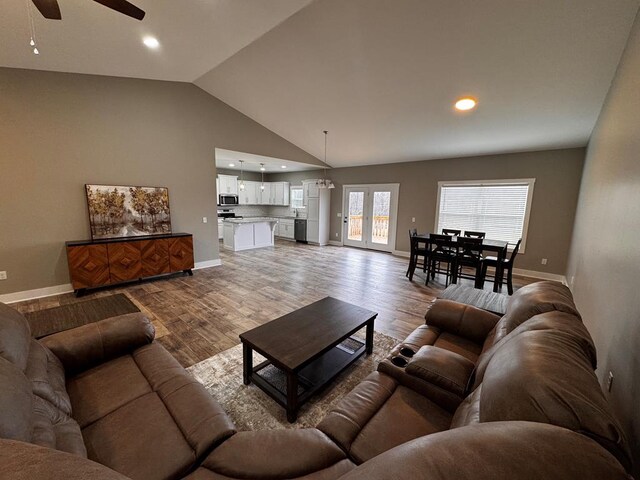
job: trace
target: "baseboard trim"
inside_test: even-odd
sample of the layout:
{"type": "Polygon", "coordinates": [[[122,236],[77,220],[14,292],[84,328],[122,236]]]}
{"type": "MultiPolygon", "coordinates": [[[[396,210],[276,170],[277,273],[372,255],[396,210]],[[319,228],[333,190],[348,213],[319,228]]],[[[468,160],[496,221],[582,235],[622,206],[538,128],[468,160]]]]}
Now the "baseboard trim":
{"type": "Polygon", "coordinates": [[[222,263],[221,259],[213,259],[215,260],[211,260],[199,262],[195,262],[194,270],[203,269],[222,265],[222,263]]]}
{"type": "Polygon", "coordinates": [[[63,284],[54,286],[30,290],[17,292],[1,295],[0,296],[0,302],[7,304],[48,297],[73,292],[72,284],[63,284]]]}
{"type": "Polygon", "coordinates": [[[329,240],[328,245],[335,246],[343,246],[343,243],[339,241],[331,240],[329,240]]]}
{"type": "Polygon", "coordinates": [[[519,276],[538,279],[544,280],[548,280],[557,281],[567,285],[567,281],[566,276],[558,274],[523,269],[513,268],[513,274],[519,276]]]}
{"type": "MultiPolygon", "coordinates": [[[[23,301],[31,300],[69,293],[75,291],[70,283],[42,288],[16,292],[0,295],[0,302],[7,304],[15,303],[23,301]]],[[[196,263],[195,262],[194,270],[208,268],[222,265],[221,259],[215,259],[196,263]]]]}
{"type": "MultiPolygon", "coordinates": [[[[522,269],[514,268],[513,271],[514,275],[517,275],[523,277],[539,279],[544,280],[551,280],[560,282],[568,286],[566,276],[558,274],[522,269]]],[[[395,250],[392,255],[408,258],[410,257],[410,252],[404,251],[395,250]]]]}

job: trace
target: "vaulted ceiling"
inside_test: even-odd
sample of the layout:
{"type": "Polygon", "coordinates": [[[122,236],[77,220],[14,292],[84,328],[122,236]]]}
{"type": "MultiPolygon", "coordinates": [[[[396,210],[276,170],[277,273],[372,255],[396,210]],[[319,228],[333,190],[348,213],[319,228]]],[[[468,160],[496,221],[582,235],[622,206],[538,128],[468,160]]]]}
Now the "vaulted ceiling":
{"type": "Polygon", "coordinates": [[[318,158],[323,158],[323,129],[329,130],[329,165],[346,166],[579,146],[585,145],[598,116],[634,20],[640,0],[446,0],[192,0],[133,0],[148,13],[142,23],[120,15],[89,0],[59,0],[63,21],[47,21],[34,14],[41,54],[34,57],[28,46],[28,26],[25,0],[4,0],[0,20],[0,65],[15,67],[192,82],[318,158]],[[453,110],[455,99],[470,94],[479,100],[476,110],[463,115],[453,110]],[[154,35],[161,41],[159,50],[148,50],[140,41],[144,35],[154,35]]]}

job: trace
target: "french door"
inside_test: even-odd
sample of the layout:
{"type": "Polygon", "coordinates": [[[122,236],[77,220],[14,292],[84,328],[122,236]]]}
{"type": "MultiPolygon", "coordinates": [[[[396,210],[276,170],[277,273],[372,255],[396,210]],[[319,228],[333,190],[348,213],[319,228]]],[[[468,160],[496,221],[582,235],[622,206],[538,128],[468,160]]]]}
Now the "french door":
{"type": "Polygon", "coordinates": [[[359,185],[345,186],[343,193],[344,228],[343,235],[343,244],[349,246],[392,252],[395,247],[399,184],[382,184],[380,185],[359,185]]]}

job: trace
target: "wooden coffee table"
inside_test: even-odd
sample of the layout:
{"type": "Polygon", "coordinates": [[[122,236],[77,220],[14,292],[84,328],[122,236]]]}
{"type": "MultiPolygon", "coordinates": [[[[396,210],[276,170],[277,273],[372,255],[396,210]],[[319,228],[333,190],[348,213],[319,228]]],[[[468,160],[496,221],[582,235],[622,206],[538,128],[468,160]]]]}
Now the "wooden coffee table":
{"type": "Polygon", "coordinates": [[[289,422],[296,421],[298,408],[315,393],[330,382],[340,373],[365,353],[372,354],[374,323],[377,313],[359,307],[327,296],[323,299],[240,335],[243,346],[243,378],[245,386],[252,382],[285,408],[289,422]],[[254,367],[252,354],[253,349],[268,360],[254,367]],[[365,326],[366,330],[365,342],[350,337],[365,326]]]}

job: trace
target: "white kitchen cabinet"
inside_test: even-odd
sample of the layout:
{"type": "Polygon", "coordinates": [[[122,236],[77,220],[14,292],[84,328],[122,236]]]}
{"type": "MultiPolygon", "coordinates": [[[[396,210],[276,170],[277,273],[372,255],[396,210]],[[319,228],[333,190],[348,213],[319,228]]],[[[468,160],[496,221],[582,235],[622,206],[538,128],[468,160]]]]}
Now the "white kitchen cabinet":
{"type": "Polygon", "coordinates": [[[216,178],[216,201],[218,198],[219,193],[220,195],[220,187],[219,180],[220,179],[216,178]]]}
{"type": "Polygon", "coordinates": [[[295,236],[294,235],[294,226],[295,224],[293,219],[279,219],[278,229],[276,235],[277,237],[293,240],[295,236]]]}
{"type": "Polygon", "coordinates": [[[290,193],[289,190],[289,182],[272,182],[271,185],[272,195],[273,201],[272,205],[287,206],[290,204],[289,200],[290,193]]]}
{"type": "Polygon", "coordinates": [[[260,183],[252,181],[244,181],[245,189],[241,191],[239,186],[239,205],[255,205],[260,203],[258,199],[259,197],[259,187],[260,183]]]}
{"type": "Polygon", "coordinates": [[[261,192],[260,200],[260,204],[263,205],[271,205],[271,184],[267,182],[266,181],[263,185],[261,182],[259,187],[259,191],[261,192]],[[264,186],[264,190],[260,188],[262,186],[264,186]]]}
{"type": "Polygon", "coordinates": [[[238,187],[237,176],[218,174],[219,186],[219,190],[218,194],[229,194],[238,195],[238,187]]]}
{"type": "Polygon", "coordinates": [[[218,239],[221,240],[223,239],[223,227],[224,225],[223,220],[222,218],[218,218],[218,239]]]}

